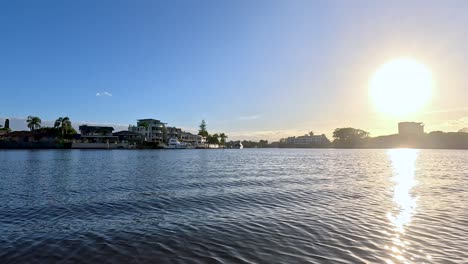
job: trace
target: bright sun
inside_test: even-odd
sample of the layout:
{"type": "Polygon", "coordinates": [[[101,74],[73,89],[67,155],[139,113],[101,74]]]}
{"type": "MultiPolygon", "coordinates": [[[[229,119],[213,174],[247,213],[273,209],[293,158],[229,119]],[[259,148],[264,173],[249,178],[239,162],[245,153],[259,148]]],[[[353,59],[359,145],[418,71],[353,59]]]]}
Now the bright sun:
{"type": "Polygon", "coordinates": [[[400,58],[388,62],[380,67],[374,74],[369,83],[369,93],[372,100],[378,110],[384,113],[394,116],[404,116],[418,111],[430,100],[432,93],[432,88],[433,84],[431,72],[426,66],[412,59],[406,58],[400,58]]]}

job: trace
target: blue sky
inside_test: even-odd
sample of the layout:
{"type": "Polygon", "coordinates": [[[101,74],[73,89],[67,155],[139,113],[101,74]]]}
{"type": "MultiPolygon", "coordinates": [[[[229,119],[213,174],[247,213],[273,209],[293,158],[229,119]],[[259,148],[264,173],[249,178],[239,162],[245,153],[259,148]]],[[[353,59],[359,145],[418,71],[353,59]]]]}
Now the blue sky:
{"type": "Polygon", "coordinates": [[[0,117],[20,118],[35,114],[45,120],[53,120],[60,116],[68,116],[77,123],[133,124],[138,118],[155,118],[194,131],[202,118],[206,120],[210,131],[229,133],[231,138],[274,139],[287,135],[302,134],[311,130],[329,135],[335,127],[352,126],[368,130],[374,135],[394,132],[397,121],[383,117],[373,109],[367,94],[367,81],[378,66],[395,57],[410,56],[422,61],[433,70],[439,87],[426,111],[406,118],[422,120],[428,128],[450,130],[468,126],[466,74],[468,57],[468,1],[257,1],[117,1],[113,0],[85,1],[20,1],[0,1],[0,87],[2,104],[0,117]]]}

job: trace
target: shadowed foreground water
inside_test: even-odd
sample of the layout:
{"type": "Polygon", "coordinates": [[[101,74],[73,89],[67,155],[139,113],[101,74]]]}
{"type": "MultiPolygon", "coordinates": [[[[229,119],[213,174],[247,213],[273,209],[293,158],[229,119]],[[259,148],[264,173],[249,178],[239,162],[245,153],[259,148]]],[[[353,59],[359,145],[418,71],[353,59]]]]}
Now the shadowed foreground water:
{"type": "Polygon", "coordinates": [[[468,151],[444,150],[381,150],[246,149],[236,150],[122,151],[0,151],[0,263],[92,262],[97,263],[468,263],[468,151]]]}

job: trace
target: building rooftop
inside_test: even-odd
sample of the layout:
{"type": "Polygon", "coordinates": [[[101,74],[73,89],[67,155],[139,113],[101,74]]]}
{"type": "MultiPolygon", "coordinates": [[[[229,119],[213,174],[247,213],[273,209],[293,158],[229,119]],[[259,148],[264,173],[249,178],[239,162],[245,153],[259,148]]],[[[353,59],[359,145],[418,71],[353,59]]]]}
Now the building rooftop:
{"type": "Polygon", "coordinates": [[[425,124],[421,122],[400,122],[397,124],[402,125],[412,124],[415,125],[419,125],[423,126],[425,124]]]}
{"type": "Polygon", "coordinates": [[[35,134],[34,132],[28,131],[14,131],[7,134],[8,137],[19,137],[34,136],[35,134]]]}
{"type": "Polygon", "coordinates": [[[148,118],[149,119],[139,119],[136,121],[142,122],[147,121],[151,121],[162,122],[160,120],[148,118]]]}
{"type": "Polygon", "coordinates": [[[79,125],[79,130],[89,129],[100,130],[108,130],[113,131],[114,129],[113,127],[103,126],[93,126],[85,125],[81,125],[80,127],[79,125]]]}

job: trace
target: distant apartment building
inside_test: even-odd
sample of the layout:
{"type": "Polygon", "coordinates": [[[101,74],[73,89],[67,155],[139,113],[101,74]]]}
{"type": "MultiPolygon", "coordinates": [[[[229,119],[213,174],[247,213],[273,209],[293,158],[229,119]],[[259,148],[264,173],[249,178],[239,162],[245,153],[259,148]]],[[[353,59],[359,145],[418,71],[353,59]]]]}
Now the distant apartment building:
{"type": "Polygon", "coordinates": [[[424,133],[424,124],[419,122],[400,122],[398,125],[399,136],[400,135],[408,136],[423,135],[424,133]]]}
{"type": "Polygon", "coordinates": [[[157,142],[155,143],[163,142],[164,138],[164,134],[163,132],[165,127],[165,123],[161,122],[160,120],[154,119],[139,119],[141,120],[137,120],[137,125],[135,126],[130,125],[128,129],[130,131],[141,134],[143,138],[143,141],[150,142],[157,142]]]}
{"type": "Polygon", "coordinates": [[[301,145],[326,145],[330,143],[329,139],[324,135],[303,135],[305,136],[291,137],[286,138],[285,142],[288,144],[301,145]]]}

